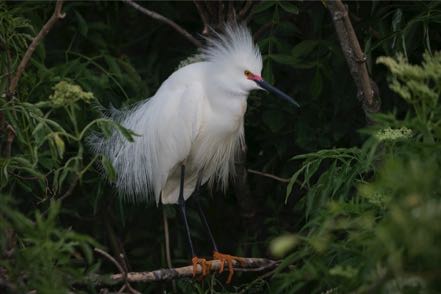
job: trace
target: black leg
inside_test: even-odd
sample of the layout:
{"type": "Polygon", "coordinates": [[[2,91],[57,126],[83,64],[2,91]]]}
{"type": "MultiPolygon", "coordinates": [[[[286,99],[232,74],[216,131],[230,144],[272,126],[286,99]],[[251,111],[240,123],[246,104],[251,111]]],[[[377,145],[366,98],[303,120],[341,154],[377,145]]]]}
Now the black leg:
{"type": "Polygon", "coordinates": [[[196,201],[200,218],[203,222],[205,226],[207,232],[209,236],[212,243],[213,249],[216,252],[218,252],[218,249],[212,233],[209,225],[206,218],[202,208],[200,204],[199,197],[201,185],[201,180],[202,180],[201,176],[199,176],[197,182],[194,193],[194,198],[196,198],[196,201]]]}
{"type": "Polygon", "coordinates": [[[185,169],[185,165],[182,165],[181,168],[180,189],[178,202],[182,217],[185,224],[186,234],[187,234],[187,238],[191,253],[191,256],[194,257],[196,256],[195,253],[193,246],[192,239],[191,241],[190,231],[187,219],[185,202],[183,192],[184,194],[184,187],[185,169]]]}

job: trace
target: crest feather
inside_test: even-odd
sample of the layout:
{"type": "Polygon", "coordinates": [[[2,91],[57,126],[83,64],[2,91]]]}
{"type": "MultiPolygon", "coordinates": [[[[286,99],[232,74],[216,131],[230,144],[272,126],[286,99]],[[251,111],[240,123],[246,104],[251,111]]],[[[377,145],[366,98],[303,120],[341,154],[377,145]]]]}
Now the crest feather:
{"type": "Polygon", "coordinates": [[[244,24],[233,24],[225,24],[222,33],[217,32],[213,32],[213,37],[207,37],[206,39],[207,45],[201,49],[201,53],[203,60],[210,62],[225,64],[231,63],[242,64],[254,72],[260,72],[262,68],[262,57],[259,49],[255,44],[250,30],[244,24]]]}

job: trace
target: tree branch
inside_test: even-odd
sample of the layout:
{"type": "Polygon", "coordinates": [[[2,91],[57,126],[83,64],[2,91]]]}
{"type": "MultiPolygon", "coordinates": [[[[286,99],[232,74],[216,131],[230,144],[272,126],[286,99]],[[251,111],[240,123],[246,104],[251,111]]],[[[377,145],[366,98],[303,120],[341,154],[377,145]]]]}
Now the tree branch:
{"type": "Polygon", "coordinates": [[[12,79],[10,85],[9,84],[8,96],[11,96],[15,94],[18,83],[32,55],[39,44],[42,40],[49,32],[53,27],[58,20],[65,17],[65,13],[62,13],[61,11],[64,0],[57,0],[55,7],[54,13],[53,14],[37,35],[32,41],[30,45],[26,51],[17,68],[16,74],[12,79]]]}
{"type": "MultiPolygon", "coordinates": [[[[172,280],[187,277],[193,277],[193,265],[169,269],[163,269],[147,272],[131,272],[127,273],[126,280],[123,273],[115,274],[102,278],[98,278],[99,282],[111,284],[125,282],[141,282],[148,283],[158,281],[172,280]]],[[[238,272],[254,271],[263,271],[273,269],[280,263],[278,261],[262,258],[243,258],[241,265],[238,261],[233,261],[234,270],[238,272]]],[[[211,262],[211,266],[210,271],[213,272],[219,271],[222,262],[215,260],[211,262]]],[[[202,268],[198,264],[196,274],[199,275],[202,273],[202,268]]]]}
{"type": "Polygon", "coordinates": [[[380,108],[380,102],[375,84],[370,78],[368,72],[366,64],[366,57],[363,52],[359,43],[348,14],[348,11],[344,4],[339,0],[332,0],[327,2],[328,8],[331,14],[344,56],[349,66],[351,74],[358,90],[358,98],[362,101],[364,113],[371,113],[378,112],[380,108]]]}
{"type": "Polygon", "coordinates": [[[137,294],[141,294],[141,293],[134,289],[133,289],[129,283],[128,274],[127,270],[119,263],[109,254],[106,252],[98,248],[95,248],[94,251],[100,254],[105,257],[109,260],[117,267],[120,272],[121,280],[119,281],[124,282],[124,283],[123,287],[117,293],[121,293],[126,289],[132,293],[137,294]]]}
{"type": "Polygon", "coordinates": [[[208,18],[209,20],[208,12],[203,6],[201,1],[195,0],[193,1],[197,9],[204,26],[202,33],[204,35],[208,35],[209,31],[209,23],[208,18]]]}
{"type": "Polygon", "coordinates": [[[166,24],[170,26],[192,43],[197,47],[201,47],[202,45],[203,44],[193,37],[190,33],[173,21],[157,13],[147,9],[139,5],[132,0],[122,0],[133,7],[137,10],[150,17],[166,24]]]}
{"type": "Polygon", "coordinates": [[[262,176],[273,179],[277,181],[285,183],[289,183],[290,182],[290,178],[283,178],[276,176],[275,175],[263,172],[251,169],[248,169],[248,172],[254,174],[262,176]]]}
{"type": "Polygon", "coordinates": [[[238,14],[238,19],[241,20],[245,18],[248,14],[255,3],[254,2],[256,1],[249,0],[245,0],[245,4],[244,5],[240,10],[238,14]]]}
{"type": "Polygon", "coordinates": [[[4,150],[4,157],[8,158],[11,156],[12,144],[14,140],[16,135],[16,131],[14,129],[10,124],[6,123],[6,132],[7,136],[5,146],[3,152],[4,150]]]}

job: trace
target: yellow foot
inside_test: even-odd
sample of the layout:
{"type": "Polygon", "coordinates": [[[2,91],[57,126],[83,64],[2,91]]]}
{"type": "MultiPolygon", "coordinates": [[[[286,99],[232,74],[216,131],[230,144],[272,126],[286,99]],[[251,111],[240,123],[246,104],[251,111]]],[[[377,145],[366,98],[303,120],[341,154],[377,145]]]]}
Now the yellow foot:
{"type": "Polygon", "coordinates": [[[197,272],[197,267],[198,263],[200,265],[202,269],[201,276],[202,278],[206,276],[208,274],[211,267],[211,265],[207,260],[203,258],[199,258],[195,256],[192,258],[193,272],[193,276],[194,278],[197,272]]]}
{"type": "Polygon", "coordinates": [[[213,258],[214,260],[218,260],[221,262],[221,266],[218,273],[222,273],[224,270],[224,266],[226,261],[228,267],[229,273],[226,283],[228,284],[231,283],[232,278],[234,273],[233,266],[233,261],[239,262],[242,266],[243,262],[243,258],[226,254],[218,253],[220,252],[215,251],[213,254],[213,258]]]}

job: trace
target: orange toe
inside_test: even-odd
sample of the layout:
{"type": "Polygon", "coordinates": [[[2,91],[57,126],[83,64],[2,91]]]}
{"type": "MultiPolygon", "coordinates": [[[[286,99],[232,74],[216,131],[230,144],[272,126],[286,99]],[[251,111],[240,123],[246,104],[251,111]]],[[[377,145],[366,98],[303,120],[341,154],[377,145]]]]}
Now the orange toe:
{"type": "Polygon", "coordinates": [[[203,258],[199,258],[196,256],[195,255],[192,259],[193,271],[193,277],[195,277],[197,272],[197,266],[200,265],[201,267],[202,272],[201,273],[202,278],[206,276],[208,274],[211,267],[211,264],[208,262],[203,258]]]}
{"type": "Polygon", "coordinates": [[[227,284],[231,283],[232,278],[234,273],[233,265],[233,261],[239,262],[242,266],[243,262],[243,258],[226,254],[218,253],[220,252],[215,251],[213,254],[213,259],[215,260],[219,260],[221,263],[219,271],[221,274],[224,270],[225,261],[227,263],[229,274],[226,282],[227,284]]]}

